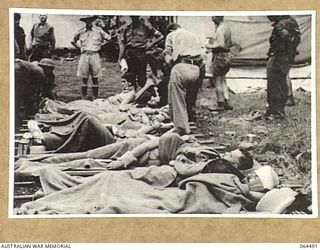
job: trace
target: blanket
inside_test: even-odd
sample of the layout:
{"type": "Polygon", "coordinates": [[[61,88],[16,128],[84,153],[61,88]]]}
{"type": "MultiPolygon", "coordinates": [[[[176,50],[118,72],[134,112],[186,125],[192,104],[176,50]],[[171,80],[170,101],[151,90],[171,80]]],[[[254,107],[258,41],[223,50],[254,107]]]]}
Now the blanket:
{"type": "Polygon", "coordinates": [[[70,153],[52,154],[48,154],[40,156],[29,158],[22,158],[18,160],[15,164],[15,174],[17,175],[26,176],[30,175],[35,176],[39,176],[39,169],[45,166],[53,166],[59,169],[64,170],[78,168],[88,168],[105,167],[105,165],[91,159],[116,159],[122,156],[126,152],[131,150],[147,140],[142,138],[132,138],[127,140],[118,141],[114,143],[83,152],[70,153]]]}
{"type": "Polygon", "coordinates": [[[236,176],[229,174],[204,174],[186,179],[177,187],[162,187],[152,185],[152,182],[147,183],[143,179],[135,178],[135,174],[119,174],[123,171],[106,171],[82,182],[78,185],[55,192],[35,201],[26,203],[22,205],[21,210],[23,214],[70,214],[74,215],[81,214],[181,214],[237,213],[248,206],[252,205],[252,201],[247,198],[248,190],[248,186],[241,183],[236,176]]]}
{"type": "Polygon", "coordinates": [[[47,125],[50,125],[50,132],[44,133],[44,144],[47,150],[53,150],[58,153],[59,152],[81,152],[96,148],[108,144],[113,143],[115,140],[112,135],[110,131],[98,120],[94,117],[81,112],[79,112],[65,119],[58,121],[46,122],[47,125]]]}
{"type": "MultiPolygon", "coordinates": [[[[119,111],[119,105],[104,104],[92,102],[87,100],[76,100],[69,103],[65,103],[60,101],[55,100],[51,100],[46,98],[42,102],[41,106],[40,107],[40,113],[43,114],[48,114],[55,115],[58,117],[63,117],[63,115],[70,115],[80,111],[84,112],[84,113],[97,115],[102,114],[115,112],[119,111]]],[[[132,105],[127,104],[129,105],[124,105],[121,107],[126,106],[131,107],[132,105]]]]}

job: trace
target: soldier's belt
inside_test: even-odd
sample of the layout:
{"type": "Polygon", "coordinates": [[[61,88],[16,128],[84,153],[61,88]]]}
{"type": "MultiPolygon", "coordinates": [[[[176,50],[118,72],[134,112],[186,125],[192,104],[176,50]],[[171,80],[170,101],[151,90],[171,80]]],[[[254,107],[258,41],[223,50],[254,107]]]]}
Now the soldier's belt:
{"type": "Polygon", "coordinates": [[[202,59],[186,59],[182,58],[180,61],[180,63],[192,64],[193,65],[200,66],[202,63],[202,59]]]}
{"type": "Polygon", "coordinates": [[[97,51],[92,51],[86,50],[82,52],[82,54],[86,54],[91,55],[96,54],[99,52],[97,51]]]}

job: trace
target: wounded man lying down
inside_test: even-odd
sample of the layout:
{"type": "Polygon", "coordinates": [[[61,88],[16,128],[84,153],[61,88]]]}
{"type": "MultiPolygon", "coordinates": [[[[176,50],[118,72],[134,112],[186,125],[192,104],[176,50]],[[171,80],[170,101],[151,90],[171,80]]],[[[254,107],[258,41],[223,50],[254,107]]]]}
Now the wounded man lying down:
{"type": "Polygon", "coordinates": [[[44,165],[39,170],[41,184],[44,197],[32,202],[25,203],[21,208],[21,213],[26,214],[109,214],[120,213],[124,214],[135,213],[141,214],[160,213],[239,213],[243,211],[254,211],[258,201],[264,196],[266,191],[272,189],[278,185],[279,181],[274,171],[268,166],[258,168],[253,166],[254,162],[251,155],[247,151],[236,150],[221,156],[212,149],[205,147],[195,147],[184,142],[180,136],[172,133],[164,135],[158,138],[140,143],[122,156],[105,166],[116,170],[106,171],[91,177],[79,177],[71,176],[55,167],[54,164],[44,165]],[[137,167],[138,162],[146,167],[137,167]]]}
{"type": "Polygon", "coordinates": [[[32,138],[36,139],[38,143],[44,144],[46,151],[53,151],[57,153],[76,152],[82,152],[109,144],[115,142],[115,139],[109,130],[96,118],[94,116],[88,115],[82,112],[78,112],[63,120],[46,122],[46,125],[49,130],[48,132],[42,132],[38,126],[38,122],[34,121],[28,121],[28,127],[31,132],[32,138]]]}

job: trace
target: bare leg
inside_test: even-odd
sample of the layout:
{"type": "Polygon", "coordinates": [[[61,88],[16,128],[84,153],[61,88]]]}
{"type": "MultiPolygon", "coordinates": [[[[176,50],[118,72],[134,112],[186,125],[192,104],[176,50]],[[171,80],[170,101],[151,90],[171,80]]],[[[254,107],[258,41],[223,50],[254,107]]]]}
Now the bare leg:
{"type": "Polygon", "coordinates": [[[229,103],[230,96],[229,95],[229,89],[226,82],[226,75],[221,76],[223,77],[223,83],[224,99],[224,109],[227,110],[232,110],[233,108],[229,103]]]}
{"type": "Polygon", "coordinates": [[[215,82],[216,84],[216,88],[217,100],[218,104],[220,102],[224,102],[224,95],[223,80],[223,76],[216,76],[215,82]]]}
{"type": "Polygon", "coordinates": [[[292,83],[289,75],[289,71],[288,74],[286,76],[286,80],[288,88],[288,96],[293,96],[292,83]]]}
{"type": "Polygon", "coordinates": [[[225,100],[224,93],[224,86],[223,88],[224,82],[224,77],[222,76],[216,76],[215,79],[216,89],[217,101],[217,105],[218,105],[216,109],[213,110],[217,111],[221,111],[224,110],[224,98],[225,100]]]}
{"type": "Polygon", "coordinates": [[[224,76],[221,76],[222,80],[222,86],[224,95],[224,99],[227,100],[229,100],[229,91],[228,87],[226,83],[226,78],[225,80],[226,75],[222,75],[224,76]]]}

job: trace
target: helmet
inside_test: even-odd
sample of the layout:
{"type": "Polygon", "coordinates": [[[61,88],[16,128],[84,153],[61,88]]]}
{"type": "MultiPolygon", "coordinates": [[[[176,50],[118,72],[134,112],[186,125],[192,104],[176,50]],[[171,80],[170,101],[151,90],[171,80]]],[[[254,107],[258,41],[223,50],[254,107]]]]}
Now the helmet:
{"type": "Polygon", "coordinates": [[[48,58],[43,58],[43,60],[42,58],[38,64],[40,66],[53,67],[54,69],[55,65],[55,64],[53,60],[48,58]]]}

